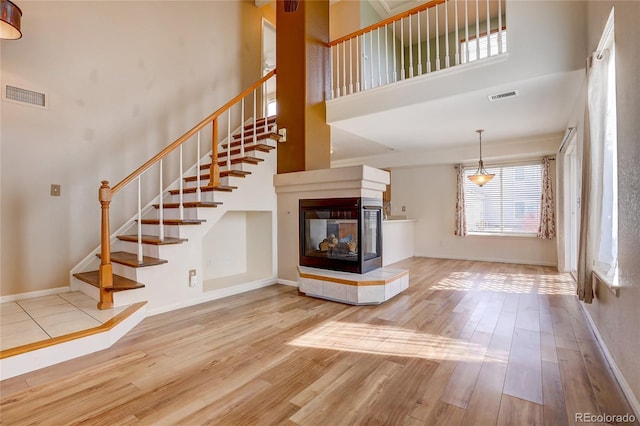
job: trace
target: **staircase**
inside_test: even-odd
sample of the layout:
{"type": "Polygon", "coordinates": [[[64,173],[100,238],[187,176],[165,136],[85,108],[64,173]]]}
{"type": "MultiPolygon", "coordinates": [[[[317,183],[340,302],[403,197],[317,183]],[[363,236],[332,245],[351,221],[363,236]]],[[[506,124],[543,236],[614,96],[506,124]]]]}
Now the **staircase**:
{"type": "Polygon", "coordinates": [[[275,212],[275,193],[272,182],[276,160],[273,152],[280,137],[277,133],[275,116],[253,119],[257,114],[257,93],[267,80],[275,75],[274,70],[196,126],[113,188],[104,180],[99,193],[102,209],[102,244],[98,249],[72,270],[72,288],[82,291],[98,301],[98,307],[102,309],[127,305],[148,300],[150,313],[165,311],[215,298],[215,294],[206,294],[202,286],[204,237],[227,212],[258,211],[275,212]],[[138,214],[112,235],[109,231],[109,208],[114,194],[121,188],[138,180],[138,214]],[[144,208],[140,204],[140,176],[153,165],[160,167],[160,195],[144,208]],[[162,184],[163,159],[170,153],[180,151],[180,179],[167,187],[162,184]],[[198,134],[197,163],[184,172],[182,145],[198,134]],[[200,130],[211,123],[211,152],[200,156],[200,130]],[[227,113],[227,136],[219,142],[218,125],[221,115],[227,113]],[[241,117],[242,124],[232,133],[231,128],[232,117],[241,117]],[[245,98],[252,100],[253,114],[245,112],[245,98]],[[241,114],[231,112],[232,108],[241,109],[241,114]]]}

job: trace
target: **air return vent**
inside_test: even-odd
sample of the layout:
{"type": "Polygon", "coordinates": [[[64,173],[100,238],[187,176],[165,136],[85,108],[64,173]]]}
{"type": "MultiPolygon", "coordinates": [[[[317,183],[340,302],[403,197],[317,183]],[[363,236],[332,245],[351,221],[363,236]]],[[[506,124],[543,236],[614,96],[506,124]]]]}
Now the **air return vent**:
{"type": "Polygon", "coordinates": [[[489,100],[492,101],[496,101],[516,96],[519,94],[519,90],[512,90],[514,91],[509,91],[497,94],[491,95],[488,96],[489,100]]]}
{"type": "Polygon", "coordinates": [[[35,91],[22,88],[7,84],[4,86],[3,95],[4,100],[10,101],[40,108],[47,108],[47,97],[45,93],[35,91]]]}

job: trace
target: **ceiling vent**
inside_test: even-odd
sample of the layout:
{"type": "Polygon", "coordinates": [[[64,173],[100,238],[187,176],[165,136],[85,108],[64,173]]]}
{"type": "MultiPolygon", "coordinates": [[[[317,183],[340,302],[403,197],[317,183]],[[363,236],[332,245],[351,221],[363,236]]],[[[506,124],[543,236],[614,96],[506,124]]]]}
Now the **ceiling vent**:
{"type": "Polygon", "coordinates": [[[7,84],[4,88],[2,95],[3,99],[9,101],[36,107],[41,108],[47,108],[47,97],[45,93],[35,91],[22,88],[7,84]]]}
{"type": "Polygon", "coordinates": [[[490,101],[496,101],[516,96],[520,95],[518,90],[512,90],[514,91],[510,91],[492,95],[489,95],[488,97],[490,101]]]}

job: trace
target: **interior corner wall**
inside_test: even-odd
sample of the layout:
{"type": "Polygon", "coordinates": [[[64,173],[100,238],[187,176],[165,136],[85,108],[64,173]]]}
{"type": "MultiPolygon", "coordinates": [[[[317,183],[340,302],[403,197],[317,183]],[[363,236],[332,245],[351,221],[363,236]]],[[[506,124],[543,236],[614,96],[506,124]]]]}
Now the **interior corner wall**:
{"type": "MultiPolygon", "coordinates": [[[[261,9],[247,1],[162,1],[76,2],[24,1],[20,6],[23,12],[23,38],[15,41],[2,41],[2,82],[48,94],[48,109],[40,109],[3,101],[1,121],[1,228],[2,235],[1,296],[19,294],[69,285],[69,270],[99,245],[100,213],[97,192],[101,179],[115,184],[190,128],[261,77],[261,9]],[[49,196],[49,184],[61,184],[61,197],[49,196]]],[[[123,191],[112,204],[111,230],[117,229],[135,213],[135,191],[123,191]]]]}
{"type": "Polygon", "coordinates": [[[618,261],[620,272],[620,282],[627,287],[621,289],[618,298],[605,288],[598,288],[596,297],[591,304],[585,306],[627,384],[635,396],[636,415],[640,416],[640,335],[638,328],[640,322],[640,263],[638,257],[640,245],[640,172],[637,167],[640,162],[640,122],[637,115],[640,110],[640,99],[637,94],[640,86],[640,52],[638,48],[640,37],[640,28],[637,24],[640,13],[640,2],[616,1],[587,2],[588,34],[588,48],[595,50],[612,6],[615,7],[616,89],[617,103],[618,167],[618,219],[619,225],[618,238],[618,261]]]}

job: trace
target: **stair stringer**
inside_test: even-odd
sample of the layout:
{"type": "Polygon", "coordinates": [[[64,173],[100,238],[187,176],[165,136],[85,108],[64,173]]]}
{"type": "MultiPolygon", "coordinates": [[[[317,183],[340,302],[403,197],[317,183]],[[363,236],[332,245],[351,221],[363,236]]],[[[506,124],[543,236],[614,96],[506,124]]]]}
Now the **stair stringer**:
{"type": "MultiPolygon", "coordinates": [[[[276,223],[277,201],[273,178],[276,172],[276,152],[260,154],[264,161],[247,169],[252,173],[244,178],[230,177],[230,184],[239,187],[231,192],[216,192],[209,196],[222,204],[215,208],[190,208],[189,216],[206,220],[201,225],[164,226],[166,228],[175,228],[169,235],[187,239],[185,243],[175,245],[145,246],[145,253],[169,261],[161,265],[139,268],[133,268],[113,263],[114,273],[118,274],[145,284],[144,288],[114,293],[114,306],[122,306],[141,301],[148,301],[147,312],[151,315],[176,309],[243,292],[276,283],[277,277],[277,240],[276,223]],[[222,289],[207,292],[203,290],[202,274],[204,270],[203,259],[203,238],[228,211],[250,211],[271,212],[272,240],[272,273],[257,280],[222,289]],[[195,270],[198,277],[196,286],[189,287],[189,270],[195,270]]],[[[99,295],[96,288],[74,278],[73,286],[95,298],[99,295]]],[[[113,251],[122,250],[135,253],[135,244],[116,240],[112,247],[113,251]]],[[[143,225],[143,233],[157,234],[157,226],[143,225]]],[[[165,202],[177,202],[178,195],[165,197],[165,202]]],[[[224,251],[224,241],[219,245],[224,251]]]]}

